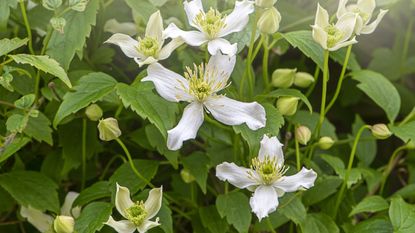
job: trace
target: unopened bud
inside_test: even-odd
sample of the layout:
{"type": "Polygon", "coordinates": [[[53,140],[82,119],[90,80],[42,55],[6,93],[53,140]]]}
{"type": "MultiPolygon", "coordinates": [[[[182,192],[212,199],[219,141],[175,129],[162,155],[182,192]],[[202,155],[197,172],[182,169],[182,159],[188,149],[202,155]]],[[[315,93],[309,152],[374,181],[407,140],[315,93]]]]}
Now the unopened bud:
{"type": "Polygon", "coordinates": [[[326,150],[330,149],[333,145],[334,144],[334,140],[330,137],[324,136],[319,139],[318,145],[321,149],[326,150]]]}
{"type": "Polygon", "coordinates": [[[276,0],[255,0],[255,5],[262,8],[269,8],[273,7],[274,3],[275,5],[276,0]]]}
{"type": "Polygon", "coordinates": [[[287,88],[291,87],[294,82],[294,81],[296,74],[296,70],[298,69],[277,69],[273,72],[272,77],[272,84],[274,87],[283,88],[287,88]]]}
{"type": "Polygon", "coordinates": [[[295,114],[297,109],[298,103],[299,98],[295,97],[282,97],[277,100],[277,108],[282,115],[290,116],[295,114]]]}
{"type": "Polygon", "coordinates": [[[262,14],[257,23],[257,26],[260,32],[263,33],[268,34],[272,34],[278,31],[280,25],[281,17],[280,13],[278,11],[275,7],[271,7],[273,8],[266,9],[262,14]]]}
{"type": "Polygon", "coordinates": [[[74,221],[73,217],[69,216],[57,216],[54,221],[53,223],[53,227],[56,233],[73,233],[74,231],[74,221]]]}
{"type": "Polygon", "coordinates": [[[121,130],[119,129],[118,122],[115,118],[105,118],[107,119],[100,120],[98,126],[99,132],[99,136],[101,140],[105,141],[109,141],[113,140],[117,138],[121,135],[121,130]]]}
{"type": "Polygon", "coordinates": [[[295,137],[298,142],[303,145],[307,145],[311,137],[311,132],[309,128],[305,126],[299,126],[295,131],[295,137]]]}
{"type": "Polygon", "coordinates": [[[385,124],[376,124],[372,126],[371,127],[372,135],[378,139],[382,139],[381,140],[389,138],[392,134],[388,128],[385,124]]]}
{"type": "Polygon", "coordinates": [[[190,173],[187,169],[182,169],[180,173],[181,177],[185,183],[193,183],[191,182],[195,181],[195,177],[191,174],[190,173]]]}
{"type": "Polygon", "coordinates": [[[96,104],[92,104],[86,108],[85,113],[89,120],[90,119],[92,121],[98,121],[103,116],[103,112],[101,108],[96,104]]]}
{"type": "Polygon", "coordinates": [[[304,72],[299,72],[295,74],[294,85],[295,85],[302,88],[306,88],[308,87],[315,81],[313,76],[311,74],[304,72]]]}

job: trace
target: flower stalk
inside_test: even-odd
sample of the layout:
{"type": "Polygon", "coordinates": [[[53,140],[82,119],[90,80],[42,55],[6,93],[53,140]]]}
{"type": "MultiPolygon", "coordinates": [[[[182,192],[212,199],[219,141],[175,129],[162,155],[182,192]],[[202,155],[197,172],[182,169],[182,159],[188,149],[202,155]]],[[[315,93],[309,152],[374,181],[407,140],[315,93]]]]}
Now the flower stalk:
{"type": "Polygon", "coordinates": [[[325,50],[324,55],[324,62],[323,73],[322,88],[322,92],[321,105],[319,121],[317,125],[316,134],[317,139],[320,135],[320,131],[325,118],[326,109],[325,111],[327,92],[327,85],[329,77],[329,70],[328,66],[329,60],[329,51],[327,50],[325,50]]]}

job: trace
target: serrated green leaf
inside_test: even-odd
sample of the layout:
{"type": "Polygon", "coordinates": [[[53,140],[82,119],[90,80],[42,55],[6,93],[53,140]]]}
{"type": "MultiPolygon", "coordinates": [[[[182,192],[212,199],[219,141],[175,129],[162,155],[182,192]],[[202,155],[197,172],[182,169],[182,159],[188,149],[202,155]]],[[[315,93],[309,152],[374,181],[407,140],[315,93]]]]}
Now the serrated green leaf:
{"type": "Polygon", "coordinates": [[[35,95],[33,94],[28,94],[23,96],[19,99],[14,102],[14,104],[17,108],[24,109],[28,109],[33,104],[35,99],[35,95]]]}
{"type": "Polygon", "coordinates": [[[22,148],[28,143],[30,142],[30,138],[24,137],[16,137],[11,143],[0,148],[0,163],[4,161],[14,154],[22,148]]]}
{"type": "Polygon", "coordinates": [[[29,117],[27,124],[23,132],[27,135],[35,139],[40,142],[43,141],[47,142],[49,145],[53,145],[52,130],[50,126],[51,124],[50,120],[42,113],[40,112],[37,117],[29,117]]]}
{"type": "Polygon", "coordinates": [[[251,221],[252,216],[248,198],[242,193],[238,192],[230,192],[230,193],[219,195],[216,200],[216,207],[219,213],[222,218],[226,217],[227,222],[232,225],[236,228],[238,232],[243,233],[248,232],[251,221]]]}
{"type": "Polygon", "coordinates": [[[391,126],[391,131],[397,136],[405,142],[407,142],[410,140],[413,142],[415,142],[415,121],[414,121],[398,126],[391,126]]]}
{"type": "Polygon", "coordinates": [[[391,202],[391,204],[389,210],[389,215],[394,231],[394,233],[411,233],[415,232],[415,207],[412,205],[408,204],[400,197],[394,197],[391,202]]]}
{"type": "Polygon", "coordinates": [[[361,201],[361,202],[354,207],[349,215],[350,216],[360,213],[365,212],[375,213],[376,212],[388,209],[389,208],[389,204],[388,203],[385,199],[380,196],[369,196],[361,201]]]}
{"type": "Polygon", "coordinates": [[[307,213],[307,212],[301,200],[298,195],[292,194],[286,194],[280,201],[280,207],[278,208],[278,212],[282,214],[286,217],[294,222],[294,223],[299,224],[305,221],[307,213]]]}
{"type": "MultiPolygon", "coordinates": [[[[0,41],[0,56],[1,56],[5,55],[14,50],[24,45],[28,42],[28,39],[26,38],[22,39],[18,38],[8,39],[9,38],[5,38],[1,40],[0,41]]],[[[0,5],[2,4],[1,2],[0,5]]],[[[6,1],[7,3],[7,0],[6,1]]]]}
{"type": "Polygon", "coordinates": [[[78,206],[84,206],[92,201],[93,201],[107,197],[110,197],[111,195],[110,189],[110,185],[108,181],[100,181],[96,183],[95,183],[91,186],[81,191],[81,192],[78,197],[77,197],[73,203],[73,207],[78,206]]]}
{"type": "Polygon", "coordinates": [[[7,130],[12,133],[21,133],[25,128],[27,124],[28,118],[20,114],[13,114],[7,119],[6,126],[7,130]]]}
{"type": "Polygon", "coordinates": [[[312,213],[314,214],[308,214],[305,221],[300,225],[303,233],[339,233],[339,229],[335,222],[334,223],[333,219],[326,215],[322,213],[316,213],[318,214],[312,213]]]}
{"type": "Polygon", "coordinates": [[[199,213],[202,224],[202,225],[212,233],[224,233],[228,231],[229,226],[225,220],[220,217],[215,206],[211,205],[211,206],[199,208],[199,213]]]}
{"type": "Polygon", "coordinates": [[[0,2],[0,30],[4,30],[6,28],[8,21],[10,13],[10,8],[16,8],[18,1],[19,0],[3,0],[1,1],[0,2]]]}
{"type": "Polygon", "coordinates": [[[342,183],[342,179],[336,176],[324,176],[321,178],[317,179],[317,180],[314,186],[305,192],[303,196],[303,200],[304,204],[308,205],[312,205],[319,202],[324,200],[331,195],[335,193],[336,193],[337,189],[342,183]]]}
{"type": "Polygon", "coordinates": [[[76,219],[75,224],[75,232],[80,233],[93,233],[101,229],[111,214],[112,210],[112,206],[110,203],[100,202],[95,202],[90,204],[83,208],[80,216],[76,219]]]}
{"type": "Polygon", "coordinates": [[[174,168],[177,169],[178,167],[178,157],[180,156],[180,152],[178,151],[172,151],[167,148],[166,140],[156,126],[150,124],[145,127],[145,133],[149,142],[152,147],[156,148],[159,153],[165,156],[167,160],[171,163],[174,168]]]}
{"type": "Polygon", "coordinates": [[[382,217],[384,218],[371,218],[367,220],[358,223],[353,229],[350,233],[389,233],[393,232],[393,228],[388,218],[382,217]]]}
{"type": "Polygon", "coordinates": [[[198,152],[196,152],[187,157],[183,158],[182,162],[185,169],[187,169],[191,175],[195,177],[196,181],[204,193],[206,193],[206,184],[209,168],[209,159],[205,154],[198,152]]]}

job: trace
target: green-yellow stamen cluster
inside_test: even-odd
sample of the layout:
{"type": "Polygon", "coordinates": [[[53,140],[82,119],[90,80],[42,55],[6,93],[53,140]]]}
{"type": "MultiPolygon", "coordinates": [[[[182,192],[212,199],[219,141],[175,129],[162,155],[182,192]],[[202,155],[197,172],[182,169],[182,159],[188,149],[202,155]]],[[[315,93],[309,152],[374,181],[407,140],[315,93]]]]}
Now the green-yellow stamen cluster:
{"type": "Polygon", "coordinates": [[[225,15],[222,15],[219,11],[212,8],[210,8],[210,9],[207,13],[201,12],[195,17],[195,23],[200,26],[200,27],[204,33],[205,32],[209,38],[216,38],[221,30],[222,29],[226,26],[225,22],[224,21],[225,15]]]}
{"type": "Polygon", "coordinates": [[[145,209],[145,207],[143,201],[138,201],[140,202],[137,202],[132,206],[126,210],[127,219],[132,222],[135,226],[140,226],[145,220],[147,216],[147,212],[145,209]]]}
{"type": "Polygon", "coordinates": [[[197,100],[201,102],[205,100],[207,97],[211,95],[213,90],[212,91],[211,83],[208,82],[205,78],[205,69],[203,64],[202,64],[198,66],[194,65],[193,71],[190,67],[186,67],[185,78],[189,80],[189,93],[194,96],[197,100]]]}
{"type": "Polygon", "coordinates": [[[327,41],[327,45],[329,48],[333,47],[341,40],[343,36],[343,32],[338,29],[338,28],[333,25],[330,25],[325,28],[325,29],[328,35],[327,41]]]}
{"type": "Polygon", "coordinates": [[[364,24],[365,23],[369,20],[369,14],[366,13],[361,11],[358,7],[353,7],[352,9],[352,13],[353,12],[357,14],[362,18],[364,24]]]}
{"type": "Polygon", "coordinates": [[[156,57],[159,51],[160,47],[159,43],[157,39],[152,37],[144,37],[143,39],[139,38],[139,43],[137,48],[138,52],[139,52],[147,57],[153,56],[151,57],[156,57]]]}
{"type": "MultiPolygon", "coordinates": [[[[284,176],[284,175],[288,169],[288,168],[282,165],[279,165],[276,157],[271,158],[267,156],[262,160],[258,158],[256,158],[252,159],[251,164],[251,169],[256,171],[259,175],[261,178],[262,182],[268,185],[279,179],[284,176]]],[[[252,178],[254,178],[253,173],[249,171],[248,175],[252,178]]]]}

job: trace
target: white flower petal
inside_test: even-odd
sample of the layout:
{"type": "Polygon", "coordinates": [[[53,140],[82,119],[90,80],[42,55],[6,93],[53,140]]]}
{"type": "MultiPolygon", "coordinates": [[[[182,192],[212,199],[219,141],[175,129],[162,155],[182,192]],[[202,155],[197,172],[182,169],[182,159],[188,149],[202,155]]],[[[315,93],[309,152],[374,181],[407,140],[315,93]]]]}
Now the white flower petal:
{"type": "Polygon", "coordinates": [[[148,220],[143,222],[143,224],[141,224],[141,225],[137,227],[138,232],[140,233],[144,233],[151,229],[160,225],[160,224],[157,219],[154,223],[154,221],[148,221],[148,220]]]}
{"type": "Polygon", "coordinates": [[[174,50],[184,43],[184,41],[180,38],[177,38],[173,39],[166,45],[160,50],[158,58],[159,60],[163,60],[169,57],[174,50]]]}
{"type": "Polygon", "coordinates": [[[231,44],[230,43],[230,42],[225,39],[221,38],[217,38],[208,42],[208,50],[211,55],[215,55],[220,51],[224,54],[226,54],[230,56],[234,56],[236,54],[237,50],[237,43],[231,44]]]}
{"type": "Polygon", "coordinates": [[[262,105],[261,105],[256,102],[247,103],[234,100],[222,95],[209,97],[204,103],[206,107],[213,117],[219,121],[227,125],[238,125],[246,123],[249,128],[253,130],[256,130],[265,126],[266,122],[266,117],[265,110],[262,105]]]}
{"type": "Polygon", "coordinates": [[[115,200],[115,204],[116,208],[121,215],[125,218],[127,218],[126,214],[126,210],[132,206],[134,205],[134,204],[130,197],[130,192],[128,188],[126,187],[120,186],[117,182],[117,187],[115,200]]]}
{"type": "Polygon", "coordinates": [[[149,195],[147,199],[144,204],[145,208],[145,209],[147,212],[147,217],[145,218],[149,219],[153,218],[158,213],[160,209],[162,204],[163,192],[162,187],[158,188],[153,188],[149,193],[149,195]]]}
{"type": "Polygon", "coordinates": [[[260,147],[258,157],[260,160],[264,160],[265,156],[272,158],[272,157],[276,157],[278,165],[282,165],[284,164],[284,160],[283,149],[282,151],[283,144],[281,143],[280,142],[276,136],[270,138],[266,135],[264,135],[263,138],[260,143],[260,147]]]}
{"type": "Polygon", "coordinates": [[[168,131],[167,146],[170,150],[177,150],[181,148],[183,141],[196,138],[197,133],[204,120],[204,114],[203,105],[196,101],[189,104],[184,110],[183,115],[176,127],[168,131]]]}
{"type": "Polygon", "coordinates": [[[147,57],[143,59],[139,58],[134,58],[134,60],[139,66],[140,67],[158,62],[158,60],[151,56],[149,57],[147,57]]]}
{"type": "Polygon", "coordinates": [[[342,17],[340,16],[342,16],[347,12],[346,5],[348,1],[349,0],[340,0],[339,3],[338,8],[336,14],[336,15],[338,19],[342,17]]]}
{"type": "Polygon", "coordinates": [[[68,192],[66,196],[63,204],[61,208],[61,215],[68,216],[72,216],[71,209],[72,209],[72,205],[75,200],[79,195],[79,193],[70,191],[72,192],[68,192]]]}
{"type": "Polygon", "coordinates": [[[189,24],[194,27],[200,30],[201,30],[199,26],[195,22],[195,18],[198,14],[202,12],[204,13],[203,6],[201,0],[193,0],[189,2],[187,1],[185,1],[183,2],[184,8],[185,11],[188,19],[189,24]]]}
{"type": "Polygon", "coordinates": [[[119,22],[115,19],[111,19],[107,21],[104,26],[104,31],[114,33],[112,34],[119,33],[126,34],[130,36],[133,36],[137,34],[137,27],[134,23],[128,22],[123,22],[121,23],[119,22]]]}
{"type": "Polygon", "coordinates": [[[357,17],[358,15],[354,13],[346,13],[339,19],[335,26],[335,27],[343,33],[343,36],[341,40],[339,40],[339,43],[349,40],[353,33],[355,28],[356,24],[357,17]]]}
{"type": "Polygon", "coordinates": [[[235,66],[236,58],[235,56],[222,55],[220,52],[210,58],[206,68],[205,75],[205,79],[206,79],[210,82],[212,82],[214,87],[220,87],[216,90],[218,91],[224,88],[228,85],[228,80],[235,66]]]}
{"type": "Polygon", "coordinates": [[[315,42],[316,42],[321,45],[323,49],[327,49],[327,32],[322,28],[318,26],[314,25],[312,27],[312,36],[315,42]]]}
{"type": "Polygon", "coordinates": [[[354,36],[351,40],[336,44],[334,47],[327,49],[330,51],[335,51],[341,48],[349,46],[349,45],[357,43],[357,41],[354,36]]]}
{"type": "Polygon", "coordinates": [[[316,11],[315,25],[316,25],[322,28],[327,28],[325,27],[329,26],[329,16],[327,11],[322,7],[321,7],[319,3],[318,2],[317,13],[316,11]]]}
{"type": "Polygon", "coordinates": [[[116,232],[121,233],[133,233],[136,229],[135,225],[131,222],[127,220],[116,221],[110,216],[108,220],[105,224],[113,228],[116,232]]]}
{"type": "Polygon", "coordinates": [[[159,43],[161,45],[163,41],[163,29],[164,31],[163,24],[163,20],[161,16],[160,11],[157,11],[151,15],[148,22],[146,29],[145,36],[148,37],[155,38],[159,43]]]}
{"type": "Polygon", "coordinates": [[[237,1],[235,2],[235,6],[233,12],[226,16],[225,21],[225,25],[226,25],[220,32],[219,37],[222,37],[234,32],[238,32],[243,30],[246,26],[249,21],[249,15],[253,12],[254,12],[255,7],[254,6],[254,2],[247,0],[243,0],[241,1],[237,1]]]}
{"type": "Polygon", "coordinates": [[[185,91],[188,90],[188,81],[183,77],[176,73],[164,68],[161,64],[157,63],[152,63],[147,69],[148,76],[147,76],[140,81],[150,81],[154,84],[156,89],[160,96],[167,100],[172,102],[187,101],[193,98],[185,91]]]}
{"type": "Polygon", "coordinates": [[[119,33],[117,33],[113,35],[104,43],[111,43],[119,46],[123,52],[127,57],[134,58],[138,57],[139,58],[144,58],[145,56],[139,53],[137,49],[139,42],[127,35],[119,33]]]}
{"type": "Polygon", "coordinates": [[[223,181],[227,181],[233,185],[241,189],[247,188],[249,189],[254,187],[260,184],[261,179],[257,173],[253,170],[246,168],[237,166],[236,164],[232,163],[225,162],[216,166],[216,175],[219,179],[223,181]],[[250,175],[254,176],[252,177],[248,176],[250,175]]]}
{"type": "Polygon", "coordinates": [[[41,232],[45,232],[51,229],[53,221],[53,217],[48,215],[44,213],[39,210],[32,208],[31,206],[27,207],[22,206],[20,210],[20,215],[25,218],[26,218],[28,222],[41,232]]]}
{"type": "Polygon", "coordinates": [[[380,12],[377,17],[375,21],[374,21],[368,25],[362,28],[363,29],[359,32],[362,34],[370,34],[374,32],[380,22],[388,11],[389,10],[380,10],[380,12]]]}
{"type": "Polygon", "coordinates": [[[301,171],[294,175],[290,176],[285,176],[275,182],[273,185],[276,189],[282,190],[284,192],[293,192],[298,190],[301,188],[308,189],[314,186],[314,183],[317,177],[317,175],[311,168],[310,170],[303,167],[301,171]]]}
{"type": "Polygon", "coordinates": [[[374,0],[358,0],[357,2],[357,6],[360,11],[368,15],[370,16],[368,18],[370,19],[373,12],[376,7],[376,1],[374,0]]]}
{"type": "Polygon", "coordinates": [[[173,23],[172,23],[165,29],[164,33],[165,37],[174,38],[181,38],[188,44],[192,46],[199,46],[207,42],[208,40],[204,33],[203,33],[199,31],[184,31],[180,29],[173,23]]]}
{"type": "Polygon", "coordinates": [[[250,199],[250,205],[252,210],[257,216],[260,222],[263,218],[264,218],[268,216],[268,214],[274,212],[278,206],[279,202],[278,201],[278,197],[277,193],[273,187],[271,186],[259,186],[255,191],[253,195],[250,199]]]}

